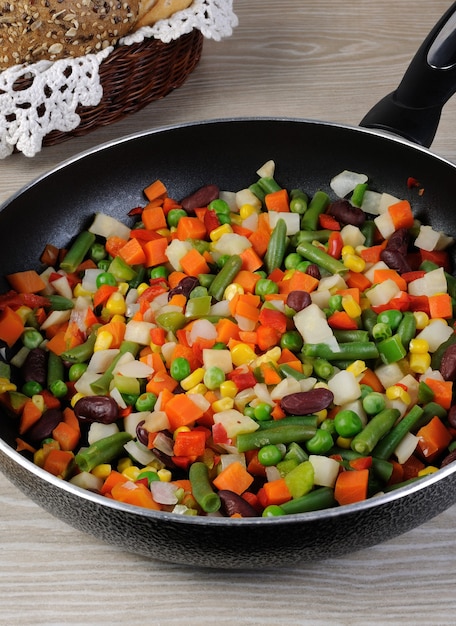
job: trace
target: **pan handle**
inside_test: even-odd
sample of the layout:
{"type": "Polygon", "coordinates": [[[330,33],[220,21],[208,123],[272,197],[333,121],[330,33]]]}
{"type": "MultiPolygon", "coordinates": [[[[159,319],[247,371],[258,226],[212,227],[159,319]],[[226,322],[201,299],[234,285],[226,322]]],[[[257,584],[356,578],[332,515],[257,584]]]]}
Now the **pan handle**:
{"type": "Polygon", "coordinates": [[[378,102],[361,121],[360,126],[385,130],[401,136],[418,144],[429,147],[435,136],[443,107],[456,91],[456,3],[454,3],[434,27],[416,53],[397,89],[378,102]]]}

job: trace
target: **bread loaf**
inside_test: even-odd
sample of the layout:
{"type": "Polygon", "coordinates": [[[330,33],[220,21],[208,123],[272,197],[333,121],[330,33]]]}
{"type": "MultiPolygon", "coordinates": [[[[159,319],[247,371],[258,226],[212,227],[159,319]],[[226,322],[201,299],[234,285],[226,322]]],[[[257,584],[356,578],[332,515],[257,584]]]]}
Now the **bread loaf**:
{"type": "Polygon", "coordinates": [[[53,61],[58,59],[81,56],[99,51],[118,42],[120,38],[142,26],[154,24],[157,20],[171,15],[182,7],[189,6],[193,0],[0,0],[0,71],[17,64],[32,63],[45,59],[53,61]]]}

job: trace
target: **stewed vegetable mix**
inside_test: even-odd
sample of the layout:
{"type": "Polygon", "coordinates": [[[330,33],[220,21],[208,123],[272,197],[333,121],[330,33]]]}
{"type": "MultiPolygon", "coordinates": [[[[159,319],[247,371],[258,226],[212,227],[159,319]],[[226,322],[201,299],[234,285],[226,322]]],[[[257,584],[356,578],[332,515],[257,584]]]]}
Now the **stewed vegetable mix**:
{"type": "MultiPolygon", "coordinates": [[[[41,271],[25,270],[7,276],[11,290],[0,297],[0,335],[3,359],[0,363],[0,399],[4,408],[2,418],[17,425],[17,450],[57,477],[120,502],[183,515],[220,515],[233,518],[286,515],[355,503],[415,481],[456,459],[456,407],[453,402],[453,383],[456,378],[456,337],[454,326],[456,279],[451,275],[448,248],[454,240],[415,219],[410,201],[370,187],[366,175],[347,171],[335,175],[325,190],[283,189],[273,161],[263,164],[247,189],[227,192],[210,183],[183,199],[176,199],[159,179],[144,189],[144,206],[126,209],[125,224],[101,212],[63,251],[49,243],[41,255],[41,271]]],[[[425,193],[416,180],[404,181],[404,197],[425,193]]]]}

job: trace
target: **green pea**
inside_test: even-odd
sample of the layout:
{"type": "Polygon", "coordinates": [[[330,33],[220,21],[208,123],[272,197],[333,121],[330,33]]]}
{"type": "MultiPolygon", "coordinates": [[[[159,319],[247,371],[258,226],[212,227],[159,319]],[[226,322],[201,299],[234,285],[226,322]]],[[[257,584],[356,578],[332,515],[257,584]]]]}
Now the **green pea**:
{"type": "Polygon", "coordinates": [[[92,246],[90,250],[90,258],[96,263],[97,263],[102,260],[107,256],[107,253],[105,248],[103,244],[97,242],[92,245],[92,246]]]}
{"type": "Polygon", "coordinates": [[[162,278],[167,278],[169,273],[166,267],[162,265],[161,266],[157,266],[151,269],[150,272],[150,277],[151,279],[162,278]]]}
{"type": "Polygon", "coordinates": [[[303,261],[303,257],[297,253],[290,253],[285,257],[284,264],[286,269],[296,269],[301,262],[303,261]]]}
{"type": "Polygon", "coordinates": [[[320,428],[323,430],[328,431],[331,435],[332,436],[336,434],[336,431],[334,419],[326,419],[320,424],[320,428]]]}
{"type": "Polygon", "coordinates": [[[284,510],[278,505],[269,505],[264,509],[262,513],[262,517],[272,517],[281,516],[285,514],[284,510]]]}
{"type": "Polygon", "coordinates": [[[374,415],[383,411],[386,407],[386,400],[384,395],[378,392],[371,392],[365,396],[362,400],[362,405],[367,414],[374,415]]]}
{"type": "Polygon", "coordinates": [[[372,330],[372,336],[375,341],[381,341],[388,338],[392,336],[392,329],[389,325],[384,322],[377,322],[374,326],[372,330]]]}
{"type": "Polygon", "coordinates": [[[37,382],[32,380],[33,381],[27,381],[22,387],[22,393],[27,396],[31,398],[32,396],[40,393],[43,389],[43,388],[41,384],[37,382]]]}
{"type": "Polygon", "coordinates": [[[333,439],[330,432],[329,432],[320,428],[316,430],[316,431],[313,437],[306,442],[306,447],[308,451],[312,454],[319,454],[319,455],[327,453],[331,449],[333,445],[333,439]]]}
{"type": "Polygon", "coordinates": [[[210,366],[205,372],[203,380],[204,384],[208,389],[213,390],[219,388],[221,383],[225,382],[225,373],[222,369],[217,366],[210,366]]]}
{"type": "Polygon", "coordinates": [[[299,263],[295,269],[301,272],[305,273],[310,265],[311,265],[310,261],[303,261],[299,263]]]}
{"type": "Polygon", "coordinates": [[[328,305],[330,313],[334,313],[336,311],[341,311],[343,307],[342,306],[342,296],[340,295],[333,295],[329,297],[328,305]]]}
{"type": "Polygon", "coordinates": [[[121,393],[121,395],[123,399],[128,406],[135,406],[136,402],[138,398],[139,397],[137,393],[121,393]]]}
{"type": "Polygon", "coordinates": [[[191,371],[190,363],[187,358],[182,357],[178,357],[172,361],[170,369],[170,373],[172,377],[175,380],[179,382],[186,378],[186,377],[190,375],[191,371]]]}
{"type": "Polygon", "coordinates": [[[221,350],[225,350],[227,347],[225,343],[221,342],[216,342],[212,347],[212,349],[221,350]]]}
{"type": "Polygon", "coordinates": [[[230,207],[226,201],[222,199],[215,199],[209,203],[208,208],[209,210],[213,210],[218,214],[229,214],[231,211],[230,207]]]}
{"type": "Polygon", "coordinates": [[[345,438],[349,438],[353,437],[361,431],[363,427],[362,419],[352,410],[346,409],[338,412],[334,419],[334,423],[335,429],[338,435],[345,438]]]}
{"type": "Polygon", "coordinates": [[[303,341],[302,337],[298,331],[286,331],[282,336],[280,342],[280,347],[283,349],[287,349],[295,353],[300,351],[303,345],[303,341]]]}
{"type": "Polygon", "coordinates": [[[101,271],[106,272],[109,268],[111,263],[109,259],[101,259],[97,264],[98,269],[103,270],[101,271]]]}
{"type": "Polygon", "coordinates": [[[259,421],[266,421],[271,418],[272,406],[264,402],[261,402],[255,406],[254,411],[254,418],[259,421]]]}
{"type": "Polygon", "coordinates": [[[181,217],[186,217],[187,215],[186,211],[182,209],[172,209],[168,212],[167,217],[167,221],[169,228],[177,227],[177,225],[181,217]]]}
{"type": "Polygon", "coordinates": [[[255,408],[249,405],[247,405],[244,407],[244,411],[243,413],[244,415],[253,419],[255,416],[255,408]]]}
{"type": "Polygon", "coordinates": [[[282,453],[278,446],[273,444],[270,444],[263,447],[258,450],[258,459],[261,464],[265,466],[273,466],[278,464],[282,459],[282,453]]]}
{"type": "Polygon", "coordinates": [[[157,400],[157,396],[151,392],[145,392],[138,396],[135,404],[135,408],[138,412],[147,411],[153,411],[154,407],[157,400]]]}
{"type": "Polygon", "coordinates": [[[24,346],[30,349],[34,349],[41,345],[44,339],[40,332],[35,329],[31,328],[26,328],[22,334],[21,339],[24,346]]]}
{"type": "Polygon", "coordinates": [[[365,384],[361,384],[360,386],[361,392],[361,400],[363,400],[366,395],[373,392],[373,390],[371,386],[365,384]]]}
{"type": "Polygon", "coordinates": [[[96,281],[96,285],[98,289],[99,288],[103,285],[114,286],[118,285],[115,277],[112,273],[108,272],[103,272],[97,276],[96,281]]]}
{"type": "Polygon", "coordinates": [[[257,282],[255,286],[255,295],[262,297],[271,294],[275,294],[279,292],[279,286],[273,281],[269,279],[265,278],[260,278],[257,282]]]}
{"type": "Polygon", "coordinates": [[[49,389],[52,394],[57,398],[62,398],[66,396],[68,392],[68,390],[67,386],[63,380],[56,380],[50,385],[49,389]]]}
{"type": "Polygon", "coordinates": [[[69,369],[68,375],[69,379],[71,382],[75,382],[80,379],[83,374],[87,370],[88,366],[86,363],[76,363],[72,365],[71,365],[69,369]]]}
{"type": "Polygon", "coordinates": [[[254,273],[262,278],[267,278],[267,273],[265,271],[261,270],[258,270],[254,272],[254,273]]]}
{"type": "Polygon", "coordinates": [[[401,311],[394,309],[390,309],[392,310],[387,310],[382,312],[378,314],[377,318],[377,322],[387,324],[393,331],[397,329],[402,319],[403,315],[401,311]]]}

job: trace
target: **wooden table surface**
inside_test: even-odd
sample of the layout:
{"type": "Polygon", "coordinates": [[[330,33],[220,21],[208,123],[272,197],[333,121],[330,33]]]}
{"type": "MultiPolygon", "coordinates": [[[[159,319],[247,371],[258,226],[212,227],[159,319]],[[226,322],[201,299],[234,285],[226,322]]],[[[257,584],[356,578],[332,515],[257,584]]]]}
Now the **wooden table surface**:
{"type": "MultiPolygon", "coordinates": [[[[173,565],[131,555],[74,530],[35,506],[0,474],[0,625],[77,624],[230,625],[236,622],[248,625],[407,624],[433,625],[454,624],[456,610],[456,506],[399,538],[346,557],[293,566],[279,571],[211,571],[173,565]]],[[[31,160],[18,153],[0,163],[0,204],[21,187],[65,159],[108,140],[146,129],[187,121],[248,115],[299,117],[327,120],[355,125],[378,99],[395,88],[415,50],[438,18],[451,4],[449,0],[382,0],[376,3],[371,0],[237,0],[234,5],[240,22],[232,37],[221,42],[206,41],[201,62],[184,86],[161,101],[116,124],[43,151],[31,160]]],[[[456,101],[449,101],[432,150],[456,162],[456,101]]]]}

